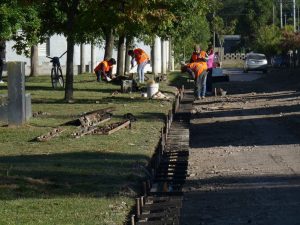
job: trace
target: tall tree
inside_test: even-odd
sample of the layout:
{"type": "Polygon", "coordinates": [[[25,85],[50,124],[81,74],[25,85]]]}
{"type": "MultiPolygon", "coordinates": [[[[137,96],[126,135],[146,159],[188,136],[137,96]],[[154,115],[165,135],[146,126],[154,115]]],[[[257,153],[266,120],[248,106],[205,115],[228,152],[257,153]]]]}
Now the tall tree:
{"type": "Polygon", "coordinates": [[[40,0],[42,1],[35,0],[44,7],[41,9],[41,15],[43,27],[43,33],[49,35],[56,33],[58,34],[62,34],[66,37],[67,41],[67,61],[66,76],[65,99],[68,103],[73,101],[73,91],[74,69],[73,70],[74,45],[77,43],[83,43],[89,39],[91,34],[99,31],[92,26],[96,23],[95,18],[96,11],[99,7],[97,1],[71,0],[66,1],[56,0],[40,0]]]}
{"type": "Polygon", "coordinates": [[[279,54],[281,50],[280,45],[283,37],[280,30],[281,29],[276,26],[272,25],[273,26],[265,26],[260,28],[257,36],[255,40],[255,50],[256,50],[265,54],[269,57],[275,54],[279,54]]]}
{"type": "Polygon", "coordinates": [[[267,25],[271,25],[272,23],[272,11],[273,1],[271,0],[247,0],[245,3],[245,7],[243,11],[243,15],[240,19],[238,25],[238,29],[242,35],[244,40],[245,45],[251,47],[253,46],[257,35],[260,28],[267,25]]]}

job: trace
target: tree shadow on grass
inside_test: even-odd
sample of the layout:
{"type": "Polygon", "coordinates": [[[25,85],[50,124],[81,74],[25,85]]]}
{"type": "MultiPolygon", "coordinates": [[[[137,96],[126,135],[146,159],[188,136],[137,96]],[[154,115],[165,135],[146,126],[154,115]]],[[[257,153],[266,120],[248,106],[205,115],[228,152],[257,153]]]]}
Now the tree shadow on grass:
{"type": "MultiPolygon", "coordinates": [[[[151,103],[151,101],[155,102],[156,101],[168,101],[166,100],[151,99],[139,97],[131,97],[128,95],[116,95],[118,96],[113,96],[96,99],[80,98],[75,98],[73,103],[71,104],[96,104],[96,100],[98,104],[105,104],[109,103],[116,104],[137,103],[151,103]]],[[[54,98],[52,99],[33,99],[32,102],[36,104],[67,104],[64,99],[60,99],[54,98]]]]}
{"type": "MultiPolygon", "coordinates": [[[[78,88],[74,87],[74,92],[80,91],[89,92],[107,93],[112,93],[117,90],[120,90],[120,87],[119,89],[116,87],[108,88],[104,88],[101,86],[98,87],[100,88],[78,88]]],[[[26,91],[49,91],[49,94],[57,92],[64,92],[64,88],[60,87],[53,89],[52,87],[44,86],[26,86],[26,91]]]]}
{"type": "MultiPolygon", "coordinates": [[[[163,121],[166,117],[166,114],[158,112],[144,112],[138,115],[134,114],[133,117],[134,118],[138,121],[143,120],[150,122],[153,122],[153,120],[159,120],[163,121]]],[[[113,115],[113,118],[117,118],[121,120],[128,119],[126,116],[128,114],[123,114],[125,115],[113,115]]]]}
{"type": "Polygon", "coordinates": [[[137,165],[144,164],[150,159],[145,156],[137,154],[106,153],[100,152],[79,152],[77,153],[68,153],[44,155],[31,155],[9,156],[0,157],[0,178],[0,188],[1,190],[0,199],[5,200],[11,200],[19,198],[40,198],[60,196],[83,195],[94,197],[121,195],[132,195],[131,190],[138,188],[133,185],[145,175],[141,169],[137,165]]]}

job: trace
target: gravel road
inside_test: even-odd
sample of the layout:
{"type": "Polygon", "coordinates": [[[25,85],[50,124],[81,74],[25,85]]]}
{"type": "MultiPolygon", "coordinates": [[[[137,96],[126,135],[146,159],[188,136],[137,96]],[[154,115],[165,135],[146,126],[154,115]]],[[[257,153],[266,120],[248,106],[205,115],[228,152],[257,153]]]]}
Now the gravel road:
{"type": "Polygon", "coordinates": [[[193,117],[191,124],[189,171],[189,176],[184,188],[184,200],[182,212],[182,225],[242,225],[246,224],[265,225],[300,225],[300,72],[287,73],[282,71],[275,71],[257,80],[249,82],[241,82],[237,81],[216,84],[217,87],[221,87],[229,93],[225,97],[215,96],[194,102],[193,117]]]}

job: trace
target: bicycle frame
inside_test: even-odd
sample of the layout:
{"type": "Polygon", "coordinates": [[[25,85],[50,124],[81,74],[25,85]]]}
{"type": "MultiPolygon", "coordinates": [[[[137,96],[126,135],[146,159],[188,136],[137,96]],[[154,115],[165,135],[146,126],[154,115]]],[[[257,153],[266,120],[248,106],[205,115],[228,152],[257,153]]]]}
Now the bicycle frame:
{"type": "Polygon", "coordinates": [[[53,88],[57,87],[57,83],[60,83],[61,86],[64,87],[64,81],[62,73],[62,70],[60,64],[60,58],[64,55],[65,55],[67,51],[62,54],[62,55],[58,57],[54,57],[46,56],[46,57],[51,59],[50,62],[52,62],[51,77],[52,86],[53,88]]]}
{"type": "Polygon", "coordinates": [[[60,67],[60,58],[67,53],[67,51],[65,52],[60,56],[58,57],[54,57],[46,56],[46,57],[51,59],[50,62],[52,62],[52,66],[55,68],[56,67],[60,67]]]}

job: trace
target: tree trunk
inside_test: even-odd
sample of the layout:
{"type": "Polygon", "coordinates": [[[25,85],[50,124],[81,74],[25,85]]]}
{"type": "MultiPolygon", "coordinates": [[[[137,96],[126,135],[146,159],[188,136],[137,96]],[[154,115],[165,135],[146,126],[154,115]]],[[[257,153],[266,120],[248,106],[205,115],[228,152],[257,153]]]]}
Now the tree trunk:
{"type": "Polygon", "coordinates": [[[91,68],[90,72],[93,73],[94,67],[94,45],[95,44],[91,43],[91,68]]]}
{"type": "Polygon", "coordinates": [[[5,56],[6,42],[4,40],[0,40],[0,58],[5,59],[3,58],[7,58],[5,56]]]}
{"type": "Polygon", "coordinates": [[[86,45],[82,44],[80,46],[80,71],[78,72],[83,73],[87,72],[85,70],[85,46],[86,45]]]}
{"type": "Polygon", "coordinates": [[[124,74],[124,59],[125,43],[125,36],[123,35],[122,34],[119,38],[118,46],[118,50],[117,67],[117,75],[119,76],[123,76],[124,74]]]}
{"type": "Polygon", "coordinates": [[[107,29],[104,29],[105,35],[105,41],[106,39],[105,46],[105,50],[104,59],[110,60],[108,59],[112,58],[114,43],[114,38],[113,29],[111,28],[107,29]]]}
{"type": "Polygon", "coordinates": [[[75,42],[73,37],[67,37],[67,60],[66,75],[66,79],[65,96],[65,100],[68,102],[72,102],[73,98],[73,85],[74,75],[73,62],[74,50],[74,46],[75,42]]]}
{"type": "Polygon", "coordinates": [[[31,59],[30,57],[31,63],[31,67],[30,76],[32,76],[33,77],[38,75],[38,46],[36,45],[32,46],[31,47],[31,59]]]}
{"type": "Polygon", "coordinates": [[[131,56],[128,55],[127,52],[132,49],[132,38],[127,36],[126,39],[126,44],[125,59],[125,72],[128,74],[130,71],[130,66],[131,56]]]}

